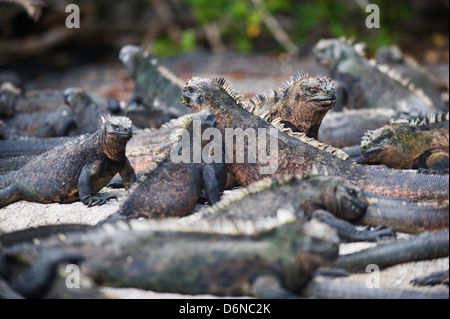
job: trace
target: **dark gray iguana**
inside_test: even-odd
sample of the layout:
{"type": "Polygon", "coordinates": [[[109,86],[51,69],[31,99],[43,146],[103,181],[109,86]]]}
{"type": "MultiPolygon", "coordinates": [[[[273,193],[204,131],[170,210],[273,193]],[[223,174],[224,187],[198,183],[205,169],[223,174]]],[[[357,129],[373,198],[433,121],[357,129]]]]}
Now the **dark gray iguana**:
{"type": "Polygon", "coordinates": [[[120,51],[119,57],[122,62],[135,82],[135,88],[128,102],[128,106],[136,106],[141,105],[145,108],[149,108],[153,106],[160,105],[164,108],[169,107],[180,116],[192,112],[187,108],[180,107],[179,102],[183,85],[183,81],[178,78],[163,66],[159,65],[156,59],[147,51],[139,47],[131,45],[125,45],[120,51]]]}
{"type": "MultiPolygon", "coordinates": [[[[260,155],[255,157],[254,163],[248,162],[237,162],[236,153],[230,154],[229,171],[240,184],[245,187],[265,177],[272,177],[293,174],[303,175],[314,166],[325,167],[330,175],[343,176],[367,192],[389,196],[422,199],[448,199],[449,195],[448,185],[449,181],[448,176],[428,175],[407,171],[402,171],[374,166],[357,164],[348,159],[348,155],[340,150],[307,137],[300,133],[293,133],[290,129],[282,128],[275,120],[270,123],[249,112],[242,103],[242,99],[224,78],[208,79],[193,77],[186,85],[183,91],[182,102],[195,111],[209,110],[217,117],[217,126],[224,137],[227,130],[241,128],[241,133],[250,131],[257,132],[261,131],[265,133],[257,138],[266,142],[256,154],[266,154],[266,159],[260,155]]],[[[232,145],[235,152],[237,148],[242,154],[244,159],[249,158],[249,144],[238,145],[234,141],[232,145]]]]}
{"type": "Polygon", "coordinates": [[[37,258],[46,251],[52,249],[62,249],[81,256],[84,260],[80,268],[82,278],[89,278],[97,285],[120,287],[132,287],[162,292],[170,292],[188,294],[212,294],[224,296],[254,295],[258,297],[284,298],[295,297],[296,292],[312,275],[321,266],[329,264],[338,257],[338,239],[333,230],[318,221],[301,222],[285,211],[272,219],[245,223],[229,220],[214,223],[204,220],[198,221],[194,224],[182,224],[179,219],[151,220],[133,220],[128,223],[119,222],[115,225],[105,224],[87,232],[70,233],[39,240],[40,246],[32,243],[18,245],[10,244],[4,247],[5,253],[9,255],[18,254],[27,256],[31,260],[37,258]],[[272,281],[272,285],[268,286],[266,281],[272,281]]]}
{"type": "Polygon", "coordinates": [[[19,200],[25,200],[46,203],[54,202],[67,203],[80,199],[85,204],[91,206],[104,204],[112,196],[96,193],[107,184],[116,173],[120,173],[124,181],[125,188],[129,188],[135,179],[135,174],[133,169],[125,155],[126,144],[132,135],[131,122],[127,117],[108,117],[103,119],[98,131],[91,135],[84,135],[72,141],[38,156],[17,171],[0,176],[0,207],[4,206],[19,200]]]}
{"type": "Polygon", "coordinates": [[[395,236],[395,232],[389,229],[379,227],[373,231],[366,229],[359,231],[349,223],[361,217],[365,213],[367,206],[366,198],[360,188],[350,183],[341,177],[318,175],[312,172],[304,176],[286,176],[282,178],[267,178],[239,190],[234,190],[230,195],[226,195],[218,202],[212,206],[184,218],[183,222],[194,223],[201,219],[206,219],[212,222],[216,222],[221,220],[246,221],[251,221],[276,219],[279,212],[283,210],[289,211],[300,220],[308,220],[315,218],[335,228],[340,238],[351,241],[375,241],[384,236],[395,236]]]}
{"type": "Polygon", "coordinates": [[[376,55],[376,67],[384,72],[390,74],[391,78],[398,79],[398,81],[407,85],[412,85],[416,88],[420,88],[424,93],[433,103],[443,111],[448,111],[448,105],[445,105],[442,98],[442,94],[438,89],[428,71],[415,60],[411,57],[403,54],[399,47],[395,45],[378,48],[376,55]],[[407,83],[405,83],[405,79],[408,79],[407,83]]]}
{"type": "Polygon", "coordinates": [[[427,96],[421,88],[417,88],[406,79],[404,84],[397,79],[393,79],[389,76],[389,72],[383,72],[370,63],[363,55],[363,45],[359,43],[356,44],[342,39],[322,39],[313,47],[313,54],[317,61],[329,69],[336,85],[337,97],[335,111],[339,111],[345,106],[351,109],[372,108],[384,108],[393,109],[399,113],[405,113],[412,116],[416,116],[425,115],[431,112],[439,112],[439,107],[433,104],[432,100],[427,96]]]}
{"type": "MultiPolygon", "coordinates": [[[[153,218],[181,217],[190,213],[194,208],[203,190],[205,190],[206,196],[211,204],[219,200],[220,192],[224,189],[226,180],[226,165],[220,157],[221,162],[216,162],[214,158],[209,159],[204,157],[209,153],[204,153],[203,148],[209,140],[202,141],[202,134],[208,128],[214,128],[216,121],[215,116],[207,111],[195,114],[185,115],[171,125],[176,128],[171,135],[171,142],[163,145],[157,152],[143,148],[137,156],[130,154],[130,159],[134,159],[133,165],[140,168],[140,176],[137,181],[129,190],[125,199],[116,213],[107,218],[106,223],[119,219],[126,219],[142,217],[153,218]],[[194,154],[199,151],[203,152],[198,159],[194,154]]],[[[139,153],[139,149],[134,151],[139,153]]]]}
{"type": "Polygon", "coordinates": [[[417,118],[413,121],[403,120],[392,121],[388,124],[375,130],[366,132],[361,141],[361,154],[365,163],[376,164],[382,164],[392,168],[403,169],[426,169],[434,172],[439,171],[448,174],[449,168],[449,113],[434,113],[422,118],[417,118]]]}

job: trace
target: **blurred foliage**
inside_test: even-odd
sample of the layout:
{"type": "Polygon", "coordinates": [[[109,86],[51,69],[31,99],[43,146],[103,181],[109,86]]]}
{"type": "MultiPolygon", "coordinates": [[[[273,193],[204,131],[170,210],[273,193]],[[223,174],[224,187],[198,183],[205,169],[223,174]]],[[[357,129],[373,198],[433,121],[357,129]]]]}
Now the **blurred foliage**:
{"type": "Polygon", "coordinates": [[[117,60],[117,50],[127,43],[148,47],[157,57],[168,56],[187,52],[196,49],[207,48],[216,53],[231,50],[243,52],[264,52],[270,54],[285,52],[289,54],[309,54],[312,46],[320,39],[342,36],[364,42],[371,53],[381,46],[396,44],[414,54],[425,56],[427,49],[438,49],[434,61],[448,57],[449,9],[448,0],[423,1],[419,0],[341,0],[150,0],[47,0],[43,1],[27,0],[0,0],[0,66],[15,61],[21,62],[24,58],[40,66],[43,62],[63,67],[78,61],[108,59],[117,60]],[[69,30],[65,27],[66,5],[74,3],[80,6],[81,28],[69,30]],[[380,7],[380,28],[368,29],[365,23],[370,12],[365,12],[365,8],[371,1],[380,7]],[[43,13],[33,17],[22,6],[27,3],[42,6],[38,11],[43,13]]]}
{"type": "MultiPolygon", "coordinates": [[[[365,25],[366,18],[371,13],[366,13],[363,5],[357,5],[365,1],[349,0],[345,1],[325,0],[300,1],[296,0],[263,0],[269,13],[275,17],[297,46],[309,45],[321,37],[351,37],[366,43],[369,51],[373,51],[382,46],[403,42],[414,41],[405,29],[400,27],[413,22],[417,15],[410,1],[377,0],[376,4],[380,7],[380,29],[368,29],[365,25]]],[[[254,50],[261,50],[261,43],[275,50],[283,50],[264,26],[263,17],[253,4],[252,0],[213,0],[188,0],[187,3],[191,14],[199,25],[206,28],[213,23],[220,29],[221,40],[228,47],[243,52],[248,52],[254,50]]],[[[164,55],[187,51],[199,45],[195,33],[188,32],[188,41],[184,40],[178,43],[163,36],[157,40],[158,54],[164,55]]]]}

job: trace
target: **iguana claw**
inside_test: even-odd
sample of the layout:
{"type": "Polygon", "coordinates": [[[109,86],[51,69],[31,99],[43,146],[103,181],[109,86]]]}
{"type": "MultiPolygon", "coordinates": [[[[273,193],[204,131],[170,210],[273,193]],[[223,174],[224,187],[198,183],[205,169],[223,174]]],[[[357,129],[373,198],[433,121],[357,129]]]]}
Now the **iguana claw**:
{"type": "Polygon", "coordinates": [[[89,207],[98,206],[105,204],[108,200],[115,199],[117,200],[117,196],[113,195],[105,194],[96,194],[90,196],[84,200],[83,199],[83,203],[89,207]]]}

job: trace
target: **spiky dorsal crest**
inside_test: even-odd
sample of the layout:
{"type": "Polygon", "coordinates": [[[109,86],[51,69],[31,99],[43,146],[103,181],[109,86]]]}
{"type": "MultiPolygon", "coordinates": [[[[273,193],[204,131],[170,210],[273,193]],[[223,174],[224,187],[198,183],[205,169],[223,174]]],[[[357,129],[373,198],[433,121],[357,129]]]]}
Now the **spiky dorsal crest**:
{"type": "Polygon", "coordinates": [[[278,227],[287,224],[296,222],[296,218],[293,210],[283,209],[279,209],[275,217],[259,219],[254,221],[246,220],[218,219],[220,220],[208,220],[204,218],[192,218],[196,214],[181,218],[170,218],[159,220],[131,220],[128,222],[120,221],[110,224],[105,224],[101,226],[101,231],[111,234],[118,232],[128,231],[149,233],[150,232],[166,232],[189,233],[197,233],[214,234],[238,236],[243,235],[257,236],[262,235],[273,230],[278,227]]]}
{"type": "Polygon", "coordinates": [[[341,159],[346,160],[349,158],[349,155],[340,149],[334,147],[328,144],[322,143],[313,138],[307,137],[305,133],[293,132],[291,128],[286,128],[281,122],[281,118],[276,118],[270,123],[282,132],[292,137],[296,138],[305,143],[311,146],[331,154],[341,159]]]}
{"type": "Polygon", "coordinates": [[[432,107],[433,103],[431,99],[421,88],[417,88],[414,83],[411,82],[411,80],[403,76],[398,72],[391,68],[389,65],[376,63],[376,60],[369,60],[369,64],[377,70],[387,76],[394,81],[399,83],[410,92],[416,95],[424,101],[426,105],[432,107]]]}
{"type": "MultiPolygon", "coordinates": [[[[348,159],[350,156],[343,151],[330,145],[319,142],[313,138],[308,138],[305,133],[293,132],[290,128],[286,128],[281,122],[281,118],[277,118],[271,121],[267,121],[268,112],[264,111],[260,108],[255,108],[251,113],[259,117],[263,120],[271,124],[284,133],[288,134],[289,136],[294,137],[307,144],[316,148],[324,151],[344,160],[348,159]]],[[[218,86],[222,89],[231,97],[235,100],[238,106],[248,111],[249,108],[248,103],[242,101],[242,96],[237,91],[233,89],[230,83],[224,78],[213,78],[213,83],[218,86]]],[[[292,76],[298,80],[304,75],[303,71],[296,76],[292,76]]]]}
{"type": "Polygon", "coordinates": [[[223,77],[213,78],[212,82],[216,85],[223,90],[239,104],[242,104],[243,96],[238,91],[233,88],[230,82],[223,77]]]}
{"type": "Polygon", "coordinates": [[[448,122],[449,120],[449,112],[438,112],[436,113],[429,113],[427,116],[423,117],[419,117],[410,121],[402,119],[396,120],[392,120],[391,119],[390,124],[403,123],[407,123],[411,126],[422,127],[420,126],[425,126],[431,124],[444,122],[448,122]]]}
{"type": "Polygon", "coordinates": [[[309,78],[309,74],[305,72],[301,71],[297,71],[293,76],[292,75],[290,79],[281,85],[283,86],[278,89],[284,94],[286,94],[290,87],[291,87],[298,82],[303,80],[307,78],[309,78]]]}
{"type": "Polygon", "coordinates": [[[270,89],[266,91],[265,90],[262,94],[258,94],[247,100],[244,106],[249,112],[255,114],[259,112],[260,114],[260,106],[264,104],[264,103],[268,101],[276,98],[276,92],[271,89],[270,89]]]}

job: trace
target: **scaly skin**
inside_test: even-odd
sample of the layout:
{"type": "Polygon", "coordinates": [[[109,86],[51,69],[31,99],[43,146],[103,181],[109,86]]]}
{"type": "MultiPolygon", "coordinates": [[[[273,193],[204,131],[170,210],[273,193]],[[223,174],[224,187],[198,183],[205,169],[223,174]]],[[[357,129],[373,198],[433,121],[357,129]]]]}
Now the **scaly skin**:
{"type": "Polygon", "coordinates": [[[83,136],[40,155],[17,171],[0,176],[0,207],[10,204],[21,199],[31,201],[46,203],[58,202],[63,203],[69,203],[80,199],[85,204],[90,206],[102,204],[111,198],[95,194],[107,184],[116,173],[120,173],[124,181],[125,187],[129,188],[135,179],[135,173],[125,155],[126,144],[132,135],[131,122],[128,118],[118,117],[116,118],[106,118],[95,134],[83,136]]]}
{"type": "Polygon", "coordinates": [[[377,164],[383,164],[391,168],[404,169],[414,169],[423,168],[435,170],[446,170],[448,174],[449,164],[449,113],[429,114],[427,118],[419,118],[413,121],[394,121],[378,129],[366,132],[361,141],[361,153],[366,163],[377,164]]]}
{"type": "Polygon", "coordinates": [[[144,152],[138,156],[134,157],[136,167],[146,166],[138,180],[130,189],[126,198],[116,213],[109,217],[106,222],[113,221],[117,219],[126,219],[142,217],[154,218],[180,217],[190,213],[195,206],[204,188],[210,204],[217,201],[224,186],[226,170],[225,164],[212,162],[207,164],[202,157],[198,163],[193,156],[194,148],[204,130],[215,125],[215,116],[211,113],[206,111],[195,114],[187,115],[177,121],[184,122],[184,128],[179,128],[172,136],[173,141],[171,145],[159,150],[158,154],[144,152]],[[178,149],[189,156],[178,162],[174,159],[172,153],[178,153],[178,149]],[[149,158],[153,159],[152,163],[149,158]]]}
{"type": "Polygon", "coordinates": [[[132,287],[162,292],[170,292],[188,294],[212,294],[226,296],[253,295],[257,297],[267,296],[266,290],[272,287],[254,287],[262,278],[271,277],[281,289],[281,294],[272,295],[273,298],[291,296],[305,283],[320,266],[328,265],[338,257],[338,239],[332,230],[324,224],[313,221],[307,223],[296,221],[292,215],[276,220],[272,219],[261,223],[266,227],[259,228],[248,222],[244,224],[234,221],[211,223],[204,220],[198,222],[194,225],[182,224],[179,219],[153,220],[132,220],[128,225],[122,222],[116,228],[108,224],[87,232],[73,233],[67,234],[63,237],[55,236],[40,240],[41,245],[37,246],[33,244],[9,245],[5,248],[5,253],[26,255],[29,259],[35,259],[43,252],[49,249],[64,249],[81,256],[85,259],[80,267],[82,278],[86,277],[103,286],[132,287]]]}
{"type": "MultiPolygon", "coordinates": [[[[299,133],[293,133],[288,130],[281,131],[272,124],[247,111],[240,102],[238,95],[223,78],[210,80],[195,77],[188,81],[183,91],[182,102],[196,112],[203,110],[208,110],[215,114],[217,121],[217,127],[222,131],[222,137],[226,136],[226,128],[241,128],[245,130],[249,129],[255,132],[265,131],[266,153],[271,155],[271,161],[262,161],[260,155],[256,156],[256,163],[240,162],[236,161],[236,152],[233,152],[233,157],[229,167],[229,171],[240,185],[246,186],[265,177],[280,176],[292,174],[303,175],[314,166],[326,168],[330,175],[344,176],[350,181],[361,187],[364,191],[389,196],[422,199],[444,199],[450,197],[448,188],[449,180],[448,176],[439,176],[420,174],[416,172],[401,171],[373,166],[356,164],[347,158],[346,154],[329,146],[307,138],[299,133]],[[271,135],[276,142],[277,154],[270,154],[271,135]]],[[[239,150],[244,153],[244,159],[248,158],[248,146],[238,146],[239,150]]],[[[236,141],[232,148],[236,150],[236,141]]]]}
{"type": "Polygon", "coordinates": [[[409,239],[400,239],[393,242],[378,245],[369,249],[346,255],[341,255],[330,267],[344,269],[351,272],[365,271],[368,264],[375,264],[381,269],[400,263],[412,261],[423,260],[449,256],[449,230],[447,229],[433,231],[416,235],[409,239]]]}
{"type": "Polygon", "coordinates": [[[420,200],[422,201],[408,199],[383,196],[365,193],[369,205],[364,215],[363,215],[354,222],[365,225],[374,226],[383,225],[400,232],[413,233],[418,233],[440,229],[444,229],[449,227],[449,200],[420,200]]]}
{"type": "Polygon", "coordinates": [[[344,110],[340,112],[333,112],[329,113],[325,116],[319,129],[320,141],[338,148],[342,148],[350,146],[360,145],[361,139],[367,130],[373,130],[381,127],[388,123],[393,115],[395,117],[395,112],[389,109],[361,109],[359,110],[344,110]]]}
{"type": "Polygon", "coordinates": [[[301,177],[291,176],[275,179],[265,179],[251,185],[247,188],[233,191],[230,195],[226,195],[217,203],[211,207],[200,211],[184,218],[183,222],[194,223],[200,219],[207,219],[213,222],[224,220],[256,221],[274,218],[283,210],[291,211],[299,220],[317,218],[321,221],[336,229],[340,238],[352,241],[375,241],[384,236],[392,236],[396,234],[387,228],[381,228],[374,231],[368,230],[358,230],[347,221],[352,221],[363,216],[367,206],[366,199],[359,187],[355,186],[341,177],[316,175],[312,174],[301,177]],[[345,227],[340,227],[342,223],[346,223],[345,227]]]}
{"type": "Polygon", "coordinates": [[[417,88],[421,88],[427,97],[429,97],[432,102],[443,111],[448,111],[448,106],[444,103],[441,95],[430,75],[419,63],[412,58],[403,54],[397,45],[382,47],[376,51],[376,61],[378,69],[384,69],[391,73],[395,73],[398,78],[408,79],[409,84],[413,84],[417,88]]]}
{"type": "Polygon", "coordinates": [[[133,93],[128,102],[128,105],[140,105],[148,108],[160,103],[164,107],[169,107],[179,116],[191,113],[189,109],[185,108],[179,106],[179,98],[184,83],[168,70],[162,66],[158,64],[157,60],[148,52],[139,47],[131,45],[127,45],[121,48],[119,56],[120,60],[122,61],[135,82],[135,87],[133,93]]]}
{"type": "Polygon", "coordinates": [[[400,113],[407,113],[412,116],[416,116],[425,115],[431,112],[436,112],[440,109],[433,104],[431,100],[420,90],[416,88],[405,86],[398,81],[393,79],[370,64],[361,51],[361,44],[353,44],[340,39],[328,39],[321,40],[313,47],[313,54],[318,62],[329,69],[336,84],[337,96],[337,100],[335,110],[339,111],[345,106],[350,109],[373,108],[391,108],[400,113]]]}
{"type": "Polygon", "coordinates": [[[336,99],[334,84],[329,78],[325,77],[319,78],[311,77],[307,74],[302,72],[298,72],[285,84],[280,94],[273,92],[256,96],[249,100],[249,107],[251,112],[256,108],[263,112],[267,112],[267,120],[272,121],[279,117],[282,123],[296,132],[304,133],[309,137],[318,139],[319,128],[324,117],[330,109],[334,106],[336,99]]]}

